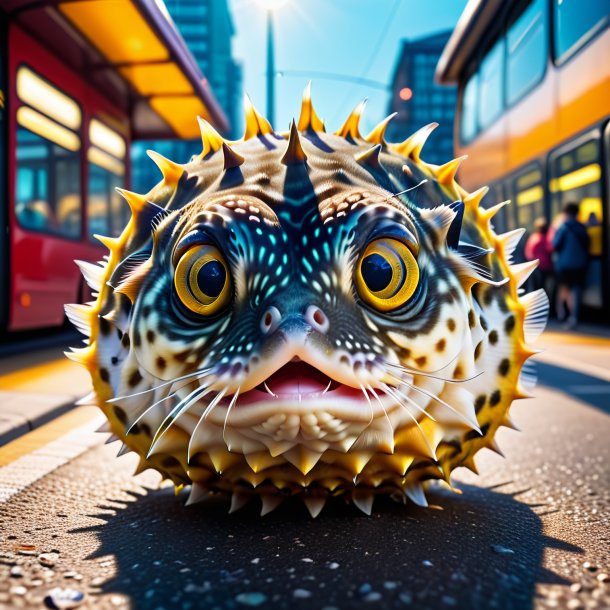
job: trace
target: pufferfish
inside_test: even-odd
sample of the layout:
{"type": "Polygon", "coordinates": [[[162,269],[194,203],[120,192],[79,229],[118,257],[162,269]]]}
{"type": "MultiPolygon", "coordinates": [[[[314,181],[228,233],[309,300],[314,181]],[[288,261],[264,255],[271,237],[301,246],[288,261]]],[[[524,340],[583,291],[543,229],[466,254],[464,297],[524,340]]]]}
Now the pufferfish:
{"type": "Polygon", "coordinates": [[[427,125],[401,143],[388,143],[384,136],[390,116],[363,138],[358,127],[364,104],[358,105],[336,133],[328,133],[312,106],[309,86],[304,93],[299,120],[280,133],[246,99],[246,128],[242,140],[228,142],[200,118],[203,151],[183,166],[149,151],[163,178],[147,195],[120,190],[133,214],[119,238],[98,237],[110,252],[99,265],[77,261],[96,298],[92,303],[66,306],[68,318],[88,337],[85,347],[67,354],[89,370],[95,391],[82,402],[97,404],[108,418],[108,429],[124,443],[118,454],[133,451],[140,455],[138,471],[153,467],[178,487],[191,485],[189,504],[213,494],[231,495],[231,512],[260,497],[264,515],[290,496],[299,496],[314,518],[330,496],[341,496],[370,515],[374,498],[380,494],[426,506],[425,489],[435,480],[451,486],[450,473],[461,465],[476,471],[474,456],[482,447],[498,450],[493,438],[499,426],[512,426],[508,413],[512,400],[529,396],[530,376],[522,366],[536,351],[530,345],[546,324],[548,301],[543,290],[524,295],[521,287],[537,263],[512,264],[511,255],[524,230],[497,235],[490,221],[503,205],[481,206],[487,188],[468,193],[454,181],[462,157],[436,167],[420,158],[423,145],[437,124],[427,125]]]}

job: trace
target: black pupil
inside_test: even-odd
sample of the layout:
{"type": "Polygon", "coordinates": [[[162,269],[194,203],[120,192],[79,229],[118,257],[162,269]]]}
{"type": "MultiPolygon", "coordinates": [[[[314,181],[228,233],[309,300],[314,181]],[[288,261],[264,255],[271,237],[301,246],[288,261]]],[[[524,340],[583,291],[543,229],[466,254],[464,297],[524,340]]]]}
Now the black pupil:
{"type": "Polygon", "coordinates": [[[381,255],[374,253],[364,258],[361,267],[362,278],[369,289],[373,292],[378,292],[384,289],[390,284],[392,277],[392,268],[388,261],[381,255]]]}
{"type": "Polygon", "coordinates": [[[225,282],[226,276],[226,271],[223,265],[218,261],[212,260],[202,266],[197,275],[197,282],[200,289],[203,293],[211,297],[217,297],[221,292],[225,282]]]}

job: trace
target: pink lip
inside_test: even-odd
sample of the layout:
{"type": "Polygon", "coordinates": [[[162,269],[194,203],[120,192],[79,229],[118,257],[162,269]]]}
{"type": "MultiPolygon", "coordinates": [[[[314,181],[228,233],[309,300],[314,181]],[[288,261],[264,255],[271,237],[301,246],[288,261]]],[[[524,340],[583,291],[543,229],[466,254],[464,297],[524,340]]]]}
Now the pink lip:
{"type": "Polygon", "coordinates": [[[340,383],[332,379],[314,367],[300,360],[292,360],[271,375],[262,383],[258,386],[240,395],[238,403],[240,407],[263,402],[268,402],[277,399],[291,399],[299,401],[323,397],[347,397],[362,400],[363,396],[360,390],[340,383]]]}

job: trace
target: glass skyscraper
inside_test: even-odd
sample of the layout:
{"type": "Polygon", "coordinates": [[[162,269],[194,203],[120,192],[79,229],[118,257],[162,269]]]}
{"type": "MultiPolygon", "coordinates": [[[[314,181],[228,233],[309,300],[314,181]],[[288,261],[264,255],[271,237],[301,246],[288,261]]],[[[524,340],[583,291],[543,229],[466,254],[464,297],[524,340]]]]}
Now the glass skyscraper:
{"type": "Polygon", "coordinates": [[[450,36],[451,30],[430,36],[413,40],[404,40],[397,61],[392,80],[389,113],[398,112],[398,116],[390,123],[387,132],[387,139],[391,141],[400,141],[430,122],[438,122],[439,126],[430,137],[424,149],[423,158],[426,162],[442,164],[453,158],[453,131],[457,92],[455,87],[440,86],[434,82],[434,74],[437,62],[450,36]]]}

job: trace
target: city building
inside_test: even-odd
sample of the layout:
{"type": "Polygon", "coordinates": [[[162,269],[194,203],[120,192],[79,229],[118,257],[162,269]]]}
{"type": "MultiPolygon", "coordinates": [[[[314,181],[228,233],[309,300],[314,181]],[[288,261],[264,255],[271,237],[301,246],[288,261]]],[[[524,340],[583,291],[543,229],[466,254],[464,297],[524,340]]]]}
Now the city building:
{"type": "Polygon", "coordinates": [[[436,121],[439,125],[427,143],[424,156],[426,162],[441,164],[453,158],[453,130],[456,101],[456,88],[452,86],[441,86],[436,83],[434,77],[437,62],[452,32],[448,31],[413,40],[404,40],[396,64],[392,80],[389,113],[398,112],[398,116],[389,124],[386,137],[391,141],[399,141],[405,138],[424,125],[436,121]]]}
{"type": "MultiPolygon", "coordinates": [[[[241,65],[232,58],[232,38],[235,31],[227,0],[165,0],[165,7],[197,63],[202,73],[206,75],[208,82],[230,123],[230,132],[223,134],[233,138],[240,138],[242,130],[242,76],[241,65]]],[[[201,151],[201,141],[197,139],[178,141],[151,141],[138,143],[132,147],[132,181],[134,190],[141,192],[148,191],[159,179],[158,171],[146,154],[146,150],[150,148],[175,161],[183,163],[201,151]]]]}

